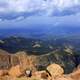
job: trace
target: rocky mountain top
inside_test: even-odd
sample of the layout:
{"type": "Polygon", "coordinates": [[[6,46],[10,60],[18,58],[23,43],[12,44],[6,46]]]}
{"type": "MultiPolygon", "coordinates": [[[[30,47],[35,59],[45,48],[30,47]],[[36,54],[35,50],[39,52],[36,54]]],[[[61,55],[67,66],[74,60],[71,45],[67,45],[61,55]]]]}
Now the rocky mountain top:
{"type": "Polygon", "coordinates": [[[26,70],[26,73],[22,73],[20,69],[20,65],[17,65],[13,67],[9,70],[6,71],[2,70],[2,73],[0,69],[0,74],[4,74],[2,75],[0,75],[0,80],[80,80],[80,69],[78,69],[69,74],[64,74],[64,70],[63,69],[60,65],[54,63],[50,65],[43,71],[38,71],[30,72],[30,70],[26,70]]]}
{"type": "Polygon", "coordinates": [[[67,54],[66,56],[64,52],[64,54],[65,56],[60,55],[59,51],[57,50],[54,52],[53,52],[43,55],[37,56],[39,55],[28,55],[28,53],[23,51],[21,53],[21,51],[14,54],[9,53],[6,51],[0,49],[0,80],[35,80],[33,79],[40,80],[38,79],[42,80],[41,79],[45,80],[43,79],[52,80],[79,80],[80,78],[80,69],[79,65],[77,69],[75,66],[75,64],[73,60],[73,56],[72,58],[69,56],[73,54],[67,54]],[[66,58],[66,60],[62,60],[64,59],[66,58]],[[68,73],[68,74],[65,73],[69,72],[68,73]],[[54,54],[55,53],[57,54],[54,54]],[[50,59],[52,60],[49,60],[50,59]]]}
{"type": "Polygon", "coordinates": [[[37,70],[36,69],[40,71],[43,70],[45,70],[46,67],[51,64],[54,63],[58,64],[64,68],[64,73],[70,73],[74,70],[72,69],[75,69],[76,65],[76,60],[74,55],[63,51],[57,50],[51,52],[46,54],[40,55],[28,55],[30,54],[24,51],[20,51],[15,53],[16,54],[9,53],[6,51],[0,49],[0,60],[1,58],[0,62],[1,66],[0,64],[0,69],[8,69],[12,67],[13,66],[20,65],[22,71],[23,71],[27,68],[28,69],[32,69],[33,67],[33,70],[37,70]]]}

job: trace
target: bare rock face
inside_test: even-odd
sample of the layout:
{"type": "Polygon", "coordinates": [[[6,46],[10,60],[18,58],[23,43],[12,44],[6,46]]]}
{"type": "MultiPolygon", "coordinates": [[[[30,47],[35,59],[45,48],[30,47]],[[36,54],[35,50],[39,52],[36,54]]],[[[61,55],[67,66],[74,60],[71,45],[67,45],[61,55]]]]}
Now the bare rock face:
{"type": "Polygon", "coordinates": [[[0,51],[0,69],[7,69],[11,67],[10,60],[10,56],[8,52],[1,50],[0,51]]]}
{"type": "Polygon", "coordinates": [[[16,65],[20,63],[19,62],[18,57],[17,57],[14,55],[10,54],[7,52],[3,50],[0,50],[0,67],[1,71],[3,69],[10,69],[11,67],[16,65]]]}
{"type": "Polygon", "coordinates": [[[9,76],[16,77],[20,77],[22,74],[21,70],[20,72],[20,67],[21,66],[17,65],[13,67],[9,70],[9,73],[8,71],[9,76]]]}
{"type": "Polygon", "coordinates": [[[11,55],[10,60],[11,67],[15,66],[19,64],[20,64],[20,62],[17,56],[13,55],[11,55]]]}
{"type": "Polygon", "coordinates": [[[35,56],[28,56],[27,53],[23,52],[19,52],[17,53],[16,54],[17,58],[18,57],[20,64],[20,69],[22,72],[28,70],[36,70],[35,66],[34,57],[35,56]]]}
{"type": "Polygon", "coordinates": [[[62,67],[57,64],[52,64],[47,67],[47,71],[49,72],[52,77],[55,77],[63,75],[64,71],[62,67]]]}

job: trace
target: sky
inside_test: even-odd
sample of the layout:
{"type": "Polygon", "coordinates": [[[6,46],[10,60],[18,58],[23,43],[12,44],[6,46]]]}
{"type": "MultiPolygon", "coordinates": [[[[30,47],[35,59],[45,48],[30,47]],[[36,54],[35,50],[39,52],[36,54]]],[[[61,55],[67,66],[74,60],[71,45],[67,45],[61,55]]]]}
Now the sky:
{"type": "Polygon", "coordinates": [[[43,24],[47,24],[45,25],[49,24],[54,26],[55,27],[61,25],[66,25],[66,24],[70,25],[74,26],[72,25],[76,25],[80,26],[80,0],[0,0],[0,28],[13,28],[24,27],[29,28],[27,27],[32,27],[33,24],[35,27],[36,23],[38,25],[43,24]]]}

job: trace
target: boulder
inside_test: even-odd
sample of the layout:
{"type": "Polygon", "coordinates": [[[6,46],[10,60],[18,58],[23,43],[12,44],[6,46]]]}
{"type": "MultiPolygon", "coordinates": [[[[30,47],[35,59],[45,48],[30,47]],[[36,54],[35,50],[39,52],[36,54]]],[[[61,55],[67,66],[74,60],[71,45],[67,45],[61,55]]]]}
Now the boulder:
{"type": "Polygon", "coordinates": [[[21,66],[17,65],[13,67],[9,70],[9,73],[8,71],[9,76],[15,77],[19,77],[22,76],[23,73],[20,71],[20,67],[21,66]]]}
{"type": "Polygon", "coordinates": [[[48,73],[53,77],[55,77],[63,75],[64,71],[62,67],[57,64],[52,64],[48,66],[47,69],[48,73]]]}

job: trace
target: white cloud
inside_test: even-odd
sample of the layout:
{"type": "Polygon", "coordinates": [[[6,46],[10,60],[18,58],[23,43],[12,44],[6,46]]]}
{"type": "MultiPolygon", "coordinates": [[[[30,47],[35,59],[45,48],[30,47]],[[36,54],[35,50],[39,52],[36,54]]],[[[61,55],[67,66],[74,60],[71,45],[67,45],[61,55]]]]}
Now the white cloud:
{"type": "Polygon", "coordinates": [[[4,1],[0,1],[0,13],[2,13],[6,14],[7,13],[8,14],[13,12],[18,14],[19,12],[19,14],[22,13],[31,13],[35,12],[35,14],[40,14],[46,16],[44,15],[50,16],[56,14],[64,14],[64,16],[66,12],[66,16],[68,12],[68,14],[71,13],[69,14],[79,13],[80,11],[80,0],[45,0],[47,1],[43,0],[2,0],[4,1]]]}

